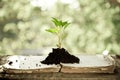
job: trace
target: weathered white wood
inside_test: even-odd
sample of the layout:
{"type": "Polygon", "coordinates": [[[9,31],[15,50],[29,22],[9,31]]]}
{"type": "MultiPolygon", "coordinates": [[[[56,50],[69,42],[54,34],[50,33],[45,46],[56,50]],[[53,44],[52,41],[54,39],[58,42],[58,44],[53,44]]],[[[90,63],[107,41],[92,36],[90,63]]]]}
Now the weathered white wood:
{"type": "Polygon", "coordinates": [[[71,67],[69,66],[74,67],[103,67],[107,66],[114,65],[114,61],[113,60],[108,57],[110,56],[98,55],[80,55],[76,57],[79,57],[80,61],[79,64],[75,63],[76,64],[66,64],[62,63],[62,65],[67,66],[71,67]]]}
{"type": "Polygon", "coordinates": [[[52,67],[53,68],[58,68],[61,66],[57,65],[52,64],[54,65],[49,65],[43,64],[40,62],[46,58],[46,56],[19,56],[15,55],[13,56],[9,56],[7,59],[7,63],[4,65],[2,65],[6,68],[17,69],[35,69],[48,68],[52,67]],[[12,64],[9,63],[12,62],[12,64]]]}
{"type": "Polygon", "coordinates": [[[72,73],[112,73],[114,70],[115,65],[114,61],[115,62],[110,56],[98,55],[80,55],[76,57],[79,57],[80,61],[80,63],[72,64],[61,63],[62,66],[58,65],[46,65],[41,63],[41,61],[45,59],[47,57],[45,56],[21,56],[15,55],[13,56],[9,56],[7,59],[7,60],[6,64],[2,65],[6,70],[7,68],[7,72],[23,73],[32,72],[30,73],[46,72],[59,72],[61,69],[61,72],[72,73]]]}
{"type": "Polygon", "coordinates": [[[82,55],[78,56],[80,59],[80,63],[78,64],[66,64],[62,63],[61,62],[62,66],[61,72],[70,73],[113,73],[115,68],[115,62],[110,56],[98,55],[82,55]]]}

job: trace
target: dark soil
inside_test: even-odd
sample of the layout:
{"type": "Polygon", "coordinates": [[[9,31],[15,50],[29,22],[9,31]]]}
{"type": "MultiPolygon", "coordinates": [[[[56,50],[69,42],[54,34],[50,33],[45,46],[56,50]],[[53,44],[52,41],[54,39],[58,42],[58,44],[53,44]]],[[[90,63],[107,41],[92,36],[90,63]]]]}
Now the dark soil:
{"type": "Polygon", "coordinates": [[[50,65],[48,64],[54,64],[67,63],[79,63],[80,59],[79,61],[79,58],[78,58],[73,55],[69,54],[70,53],[63,48],[59,49],[61,48],[55,48],[57,49],[53,48],[53,51],[50,53],[48,53],[50,54],[46,57],[47,58],[40,63],[46,64],[50,65]]]}
{"type": "Polygon", "coordinates": [[[120,55],[117,54],[116,57],[120,59],[120,55]]]}

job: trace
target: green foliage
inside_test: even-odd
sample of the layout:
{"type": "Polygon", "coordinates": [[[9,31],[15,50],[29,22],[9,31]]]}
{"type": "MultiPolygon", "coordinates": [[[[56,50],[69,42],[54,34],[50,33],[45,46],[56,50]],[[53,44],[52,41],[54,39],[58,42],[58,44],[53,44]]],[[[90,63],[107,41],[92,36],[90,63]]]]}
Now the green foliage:
{"type": "Polygon", "coordinates": [[[58,20],[55,18],[54,17],[52,21],[56,26],[57,27],[63,27],[64,29],[71,23],[69,23],[66,21],[62,22],[64,21],[58,20]]]}
{"type": "Polygon", "coordinates": [[[47,29],[45,30],[51,33],[56,34],[58,33],[58,30],[56,29],[47,29]]]}
{"type": "Polygon", "coordinates": [[[63,31],[67,28],[70,23],[69,23],[66,21],[59,20],[55,18],[51,18],[53,19],[52,22],[56,25],[54,26],[56,27],[45,30],[51,33],[56,34],[58,38],[58,42],[57,47],[61,48],[62,46],[62,38],[64,34],[63,35],[63,31]]]}
{"type": "Polygon", "coordinates": [[[56,26],[52,28],[53,29],[47,31],[54,33],[52,34],[56,34],[58,31],[56,30],[62,22],[62,25],[64,28],[63,27],[62,34],[64,29],[68,26],[73,26],[66,29],[66,30],[63,35],[64,39],[61,44],[68,49],[67,50],[71,51],[71,53],[90,53],[88,54],[95,53],[102,53],[103,50],[107,49],[111,53],[119,54],[120,52],[120,17],[120,12],[119,1],[117,0],[66,0],[72,2],[63,3],[64,1],[62,0],[40,0],[42,4],[42,1],[45,2],[43,7],[39,7],[42,5],[40,4],[39,6],[35,5],[32,4],[31,1],[39,1],[39,0],[1,0],[0,3],[0,54],[6,54],[10,55],[11,54],[15,54],[19,53],[19,50],[30,49],[37,49],[46,47],[50,47],[53,45],[57,45],[54,43],[57,43],[55,36],[47,33],[45,31],[46,28],[49,28],[49,26],[53,26],[51,22],[50,23],[51,16],[57,17],[58,18],[62,20],[56,20],[54,17],[52,20],[56,26]],[[73,24],[69,25],[67,25],[65,21],[60,21],[63,20],[68,20],[73,24]],[[56,1],[54,5],[48,3],[50,2],[55,1],[56,1]],[[51,7],[49,6],[52,5],[51,7]]]}

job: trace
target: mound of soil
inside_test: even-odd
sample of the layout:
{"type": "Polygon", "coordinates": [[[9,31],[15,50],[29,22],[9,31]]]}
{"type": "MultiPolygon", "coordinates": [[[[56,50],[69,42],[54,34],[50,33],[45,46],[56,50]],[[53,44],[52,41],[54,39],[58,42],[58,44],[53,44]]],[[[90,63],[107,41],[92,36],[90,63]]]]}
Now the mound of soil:
{"type": "Polygon", "coordinates": [[[73,55],[69,54],[70,53],[63,48],[57,48],[55,49],[54,47],[51,53],[48,53],[50,54],[46,57],[47,58],[40,63],[46,64],[50,65],[48,64],[54,64],[67,63],[79,63],[80,59],[79,61],[79,58],[78,58],[73,55]]]}

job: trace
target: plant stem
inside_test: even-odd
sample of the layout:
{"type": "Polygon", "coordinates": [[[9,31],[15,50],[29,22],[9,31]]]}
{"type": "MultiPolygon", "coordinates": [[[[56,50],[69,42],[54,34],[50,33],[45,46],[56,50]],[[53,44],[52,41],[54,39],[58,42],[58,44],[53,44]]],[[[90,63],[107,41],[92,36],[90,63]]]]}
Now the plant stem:
{"type": "Polygon", "coordinates": [[[58,30],[59,28],[58,33],[58,47],[61,48],[62,48],[62,44],[61,35],[61,28],[59,26],[58,30]]]}

